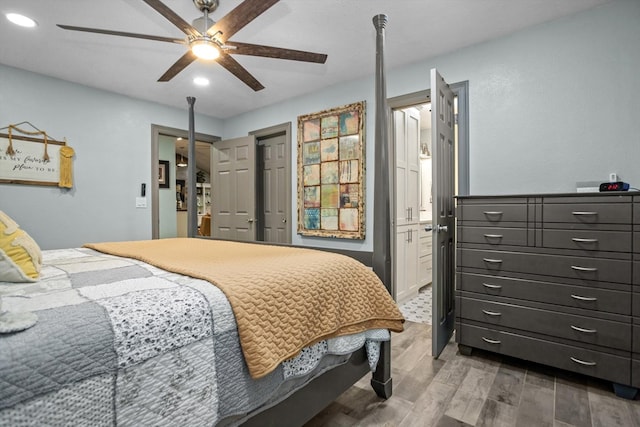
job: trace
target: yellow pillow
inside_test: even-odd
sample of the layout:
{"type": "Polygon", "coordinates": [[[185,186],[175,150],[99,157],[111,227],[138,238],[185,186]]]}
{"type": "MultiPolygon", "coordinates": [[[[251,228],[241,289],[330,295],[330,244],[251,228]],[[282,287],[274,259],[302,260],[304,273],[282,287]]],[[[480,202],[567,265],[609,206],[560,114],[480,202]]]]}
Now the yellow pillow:
{"type": "Polygon", "coordinates": [[[0,282],[33,282],[38,279],[42,262],[41,250],[35,241],[23,230],[19,229],[18,224],[2,211],[0,211],[0,282]]]}

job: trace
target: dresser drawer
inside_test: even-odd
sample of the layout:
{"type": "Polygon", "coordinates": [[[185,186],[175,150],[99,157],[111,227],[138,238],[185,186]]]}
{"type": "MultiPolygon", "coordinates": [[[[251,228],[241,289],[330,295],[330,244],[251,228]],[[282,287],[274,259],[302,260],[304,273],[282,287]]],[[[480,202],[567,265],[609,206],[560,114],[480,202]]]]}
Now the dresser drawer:
{"type": "Polygon", "coordinates": [[[582,203],[556,204],[550,203],[545,200],[543,204],[543,222],[556,222],[586,224],[627,224],[631,222],[632,208],[630,203],[612,203],[608,204],[602,203],[582,203]]]}
{"type": "Polygon", "coordinates": [[[624,283],[631,283],[631,261],[620,260],[564,256],[529,253],[467,249],[458,250],[458,262],[460,266],[482,269],[481,274],[498,274],[506,272],[517,272],[576,279],[588,282],[601,281],[624,283]]]}
{"type": "Polygon", "coordinates": [[[557,343],[535,338],[503,331],[475,326],[462,323],[459,328],[460,337],[458,343],[495,352],[595,377],[623,384],[629,384],[631,379],[631,362],[630,358],[623,357],[564,344],[557,343]]]}
{"type": "Polygon", "coordinates": [[[557,248],[583,250],[592,251],[631,252],[632,248],[631,240],[631,233],[627,232],[615,231],[579,230],[568,230],[542,229],[542,246],[548,248],[557,248]]]}
{"type": "Polygon", "coordinates": [[[498,326],[529,331],[550,336],[622,350],[631,351],[631,331],[632,325],[613,321],[574,315],[564,313],[478,299],[461,297],[460,302],[460,319],[466,319],[498,326]]]}
{"type": "MultiPolygon", "coordinates": [[[[633,233],[633,252],[637,254],[640,254],[640,231],[635,231],[633,233]]],[[[640,206],[636,209],[640,211],[640,206]]],[[[640,228],[636,225],[635,227],[636,229],[640,228]]]]}
{"type": "Polygon", "coordinates": [[[638,357],[640,357],[640,323],[637,323],[632,326],[633,333],[632,335],[633,347],[632,351],[638,354],[638,357]]]}
{"type": "MultiPolygon", "coordinates": [[[[473,292],[485,295],[511,298],[559,305],[569,307],[626,315],[631,315],[631,292],[619,291],[599,288],[568,285],[538,281],[490,276],[468,273],[462,273],[458,275],[457,285],[460,291],[473,292]]],[[[640,301],[636,301],[636,308],[640,311],[640,301]]]]}
{"type": "Polygon", "coordinates": [[[635,291],[632,295],[632,315],[637,317],[640,318],[640,288],[636,287],[635,291]]]}
{"type": "Polygon", "coordinates": [[[635,387],[640,388],[640,360],[634,359],[636,360],[632,360],[632,375],[631,386],[635,387]]]}
{"type": "Polygon", "coordinates": [[[459,242],[468,243],[477,243],[488,244],[494,246],[508,245],[527,246],[527,230],[524,228],[511,228],[489,227],[471,227],[463,226],[458,228],[458,233],[457,237],[459,242]]]}
{"type": "Polygon", "coordinates": [[[458,207],[458,218],[463,221],[485,221],[490,224],[497,225],[506,222],[523,222],[527,221],[527,204],[491,204],[481,205],[464,203],[458,207]]]}

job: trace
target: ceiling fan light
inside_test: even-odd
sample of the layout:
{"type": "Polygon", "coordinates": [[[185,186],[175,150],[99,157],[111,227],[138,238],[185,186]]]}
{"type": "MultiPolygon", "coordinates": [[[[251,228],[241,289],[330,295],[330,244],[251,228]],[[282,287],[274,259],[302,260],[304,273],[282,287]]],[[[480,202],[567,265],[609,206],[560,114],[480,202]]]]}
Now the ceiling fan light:
{"type": "Polygon", "coordinates": [[[194,55],[200,59],[209,60],[213,60],[217,59],[221,55],[219,50],[212,41],[204,39],[195,41],[191,45],[191,49],[194,55]]]}
{"type": "Polygon", "coordinates": [[[4,16],[11,22],[17,25],[28,28],[32,28],[37,26],[36,21],[24,15],[19,14],[15,13],[8,13],[4,16]]]}

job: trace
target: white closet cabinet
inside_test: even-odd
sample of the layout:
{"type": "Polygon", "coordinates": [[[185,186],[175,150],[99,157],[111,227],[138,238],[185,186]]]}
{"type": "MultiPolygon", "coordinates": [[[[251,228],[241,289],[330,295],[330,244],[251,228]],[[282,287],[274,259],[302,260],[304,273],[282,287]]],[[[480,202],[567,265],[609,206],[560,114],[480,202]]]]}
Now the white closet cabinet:
{"type": "Polygon", "coordinates": [[[394,200],[396,208],[394,222],[395,239],[394,274],[395,295],[397,302],[402,302],[416,295],[423,279],[423,272],[421,272],[420,249],[420,163],[419,155],[420,139],[420,118],[419,111],[414,108],[394,111],[395,169],[395,177],[394,200]]]}

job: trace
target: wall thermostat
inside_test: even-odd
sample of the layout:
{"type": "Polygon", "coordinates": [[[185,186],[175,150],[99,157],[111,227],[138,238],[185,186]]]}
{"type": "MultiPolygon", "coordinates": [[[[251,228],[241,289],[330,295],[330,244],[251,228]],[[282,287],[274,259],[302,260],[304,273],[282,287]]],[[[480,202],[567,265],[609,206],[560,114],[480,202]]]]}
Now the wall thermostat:
{"type": "Polygon", "coordinates": [[[608,182],[600,184],[599,189],[600,192],[613,191],[625,191],[629,190],[630,185],[627,183],[620,181],[616,181],[618,182],[608,182]]]}

